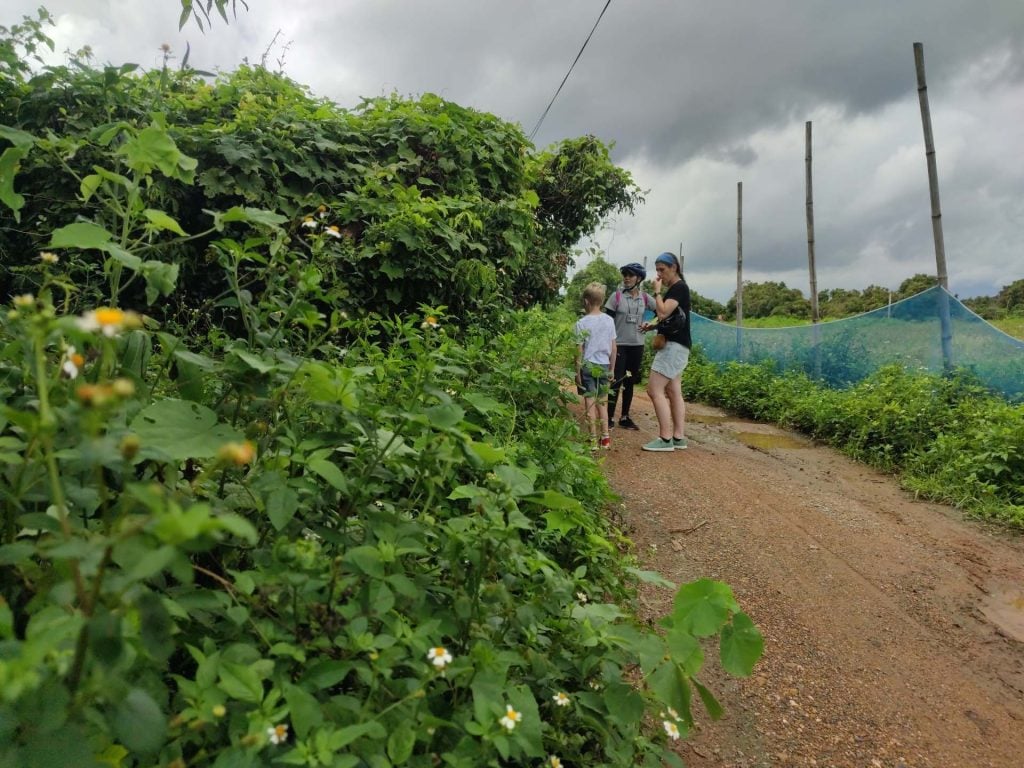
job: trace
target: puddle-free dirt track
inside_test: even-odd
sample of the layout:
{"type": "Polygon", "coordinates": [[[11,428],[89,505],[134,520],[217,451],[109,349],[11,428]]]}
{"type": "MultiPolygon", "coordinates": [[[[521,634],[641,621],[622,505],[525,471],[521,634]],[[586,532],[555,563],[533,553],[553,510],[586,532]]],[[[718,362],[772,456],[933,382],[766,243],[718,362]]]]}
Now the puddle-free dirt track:
{"type": "MultiPolygon", "coordinates": [[[[699,730],[677,750],[689,766],[756,768],[772,766],[943,768],[1024,767],[1024,538],[975,521],[946,506],[916,501],[892,479],[793,433],[730,417],[716,409],[688,403],[689,450],[665,454],[642,453],[639,446],[657,433],[650,402],[638,390],[632,414],[642,431],[612,430],[612,450],[602,455],[605,472],[622,500],[622,519],[644,565],[679,583],[705,577],[726,581],[766,638],[765,655],[749,679],[733,680],[717,669],[717,649],[710,647],[703,682],[709,683],[727,709],[724,719],[713,724],[699,708],[699,730]]],[[[641,595],[642,614],[653,619],[670,611],[672,593],[649,587],[641,595]]]]}

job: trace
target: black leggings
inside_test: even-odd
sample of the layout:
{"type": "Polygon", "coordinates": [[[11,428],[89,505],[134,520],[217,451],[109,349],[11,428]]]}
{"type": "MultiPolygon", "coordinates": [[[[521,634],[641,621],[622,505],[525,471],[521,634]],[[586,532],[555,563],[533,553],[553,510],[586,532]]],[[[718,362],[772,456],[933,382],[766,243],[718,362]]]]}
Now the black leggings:
{"type": "Polygon", "coordinates": [[[640,382],[641,368],[645,346],[639,345],[637,346],[618,346],[613,382],[608,399],[608,415],[610,420],[614,415],[620,387],[622,391],[622,404],[621,417],[629,416],[633,396],[634,386],[640,382]],[[625,376],[627,370],[632,374],[629,378],[625,376]]]}

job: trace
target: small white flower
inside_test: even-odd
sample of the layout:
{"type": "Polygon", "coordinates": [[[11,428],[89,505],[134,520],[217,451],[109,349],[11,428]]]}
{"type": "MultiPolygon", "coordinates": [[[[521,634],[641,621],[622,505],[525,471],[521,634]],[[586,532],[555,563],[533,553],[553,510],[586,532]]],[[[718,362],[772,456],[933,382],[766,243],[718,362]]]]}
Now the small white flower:
{"type": "Polygon", "coordinates": [[[586,593],[581,591],[576,593],[577,599],[582,603],[587,603],[589,599],[586,593]]]}
{"type": "Polygon", "coordinates": [[[505,715],[499,721],[501,725],[511,732],[515,728],[517,723],[521,721],[523,715],[510,706],[507,706],[505,715]]]}
{"type": "MultiPolygon", "coordinates": [[[[667,710],[669,718],[677,722],[681,720],[679,714],[672,708],[668,706],[667,710]]],[[[662,713],[662,717],[664,717],[664,713],[662,713]]]]}
{"type": "Polygon", "coordinates": [[[341,238],[342,236],[339,229],[336,225],[331,225],[324,230],[324,234],[330,237],[337,238],[341,238]]]}
{"type": "Polygon", "coordinates": [[[566,693],[559,691],[561,692],[556,693],[552,698],[556,705],[562,707],[568,706],[570,703],[570,699],[566,693]]]}
{"type": "Polygon", "coordinates": [[[55,264],[59,262],[59,258],[55,253],[44,251],[39,254],[39,259],[43,262],[49,264],[55,264]]]}
{"type": "Polygon", "coordinates": [[[380,500],[375,500],[373,504],[379,508],[383,508],[384,506],[384,502],[380,500]]]}
{"type": "Polygon", "coordinates": [[[305,217],[301,225],[301,226],[306,228],[315,229],[318,227],[318,223],[311,217],[305,217]]]}
{"type": "Polygon", "coordinates": [[[552,755],[549,759],[549,764],[550,768],[562,768],[563,766],[562,762],[559,757],[552,755]]]}
{"type": "Polygon", "coordinates": [[[31,293],[15,296],[12,301],[13,305],[17,308],[26,308],[35,304],[35,298],[31,293]]]}
{"type": "Polygon", "coordinates": [[[665,731],[669,738],[677,741],[680,737],[680,733],[676,724],[667,720],[663,720],[663,726],[665,731]]]}
{"type": "Polygon", "coordinates": [[[444,647],[432,647],[427,654],[427,660],[431,662],[438,669],[443,670],[447,665],[453,661],[453,655],[444,647]]]}
{"type": "Polygon", "coordinates": [[[84,364],[84,357],[76,351],[75,347],[70,346],[65,350],[64,359],[61,368],[63,373],[70,379],[75,379],[79,375],[80,369],[84,364]]]}
{"type": "Polygon", "coordinates": [[[631,371],[626,371],[625,375],[627,379],[628,378],[632,378],[633,375],[631,371]]]}
{"type": "Polygon", "coordinates": [[[588,682],[590,688],[596,691],[601,689],[601,683],[597,680],[592,680],[588,682]]]}
{"type": "Polygon", "coordinates": [[[434,316],[430,315],[431,316],[427,316],[421,324],[421,329],[435,328],[439,327],[439,323],[438,319],[434,316]]]}
{"type": "Polygon", "coordinates": [[[271,744],[278,745],[283,743],[287,740],[289,729],[287,724],[280,724],[267,728],[267,735],[271,744]]]}

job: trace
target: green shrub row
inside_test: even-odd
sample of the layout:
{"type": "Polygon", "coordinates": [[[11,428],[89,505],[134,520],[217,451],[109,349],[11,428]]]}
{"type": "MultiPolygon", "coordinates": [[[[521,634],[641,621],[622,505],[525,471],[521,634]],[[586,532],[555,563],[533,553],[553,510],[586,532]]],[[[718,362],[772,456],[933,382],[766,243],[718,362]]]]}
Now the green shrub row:
{"type": "Polygon", "coordinates": [[[874,466],[899,474],[904,485],[924,497],[956,505],[981,517],[998,520],[1014,528],[1024,528],[1024,406],[1008,404],[960,374],[947,377],[909,371],[897,365],[885,367],[849,389],[835,390],[819,385],[802,373],[779,372],[769,363],[758,365],[735,363],[716,365],[696,354],[684,380],[684,391],[690,398],[720,406],[741,415],[772,422],[804,432],[874,466]]]}

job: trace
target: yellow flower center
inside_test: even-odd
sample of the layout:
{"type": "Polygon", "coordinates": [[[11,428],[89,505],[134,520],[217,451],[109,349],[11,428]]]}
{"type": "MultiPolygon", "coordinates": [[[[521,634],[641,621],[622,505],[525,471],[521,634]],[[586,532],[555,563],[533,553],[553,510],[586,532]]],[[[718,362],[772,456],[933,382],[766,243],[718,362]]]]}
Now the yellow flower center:
{"type": "Polygon", "coordinates": [[[115,308],[99,308],[95,310],[95,319],[100,326],[116,326],[124,323],[125,315],[123,311],[115,308]]]}

